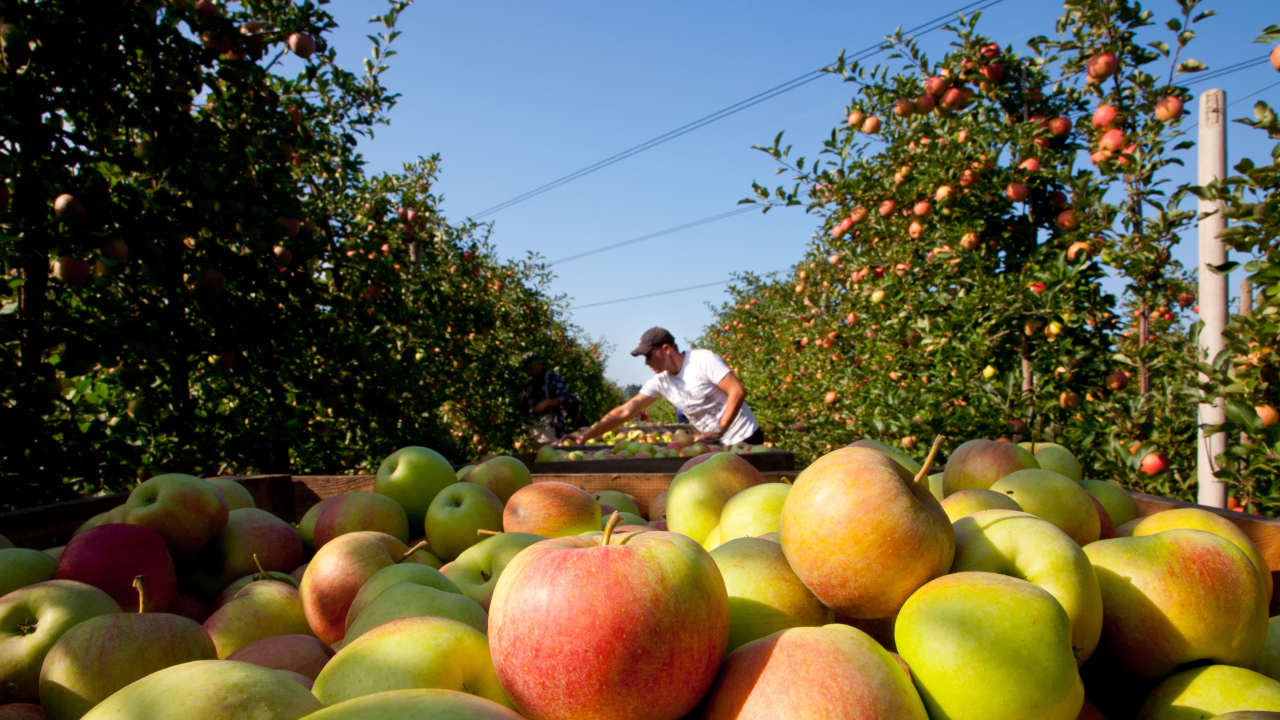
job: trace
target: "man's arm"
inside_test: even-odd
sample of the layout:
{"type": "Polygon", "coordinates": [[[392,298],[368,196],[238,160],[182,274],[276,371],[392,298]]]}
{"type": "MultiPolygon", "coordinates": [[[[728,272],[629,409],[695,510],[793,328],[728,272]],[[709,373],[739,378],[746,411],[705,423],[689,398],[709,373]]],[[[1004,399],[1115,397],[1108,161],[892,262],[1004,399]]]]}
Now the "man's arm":
{"type": "Polygon", "coordinates": [[[608,412],[604,417],[585,432],[566,435],[564,439],[574,439],[578,444],[583,444],[588,440],[599,436],[619,426],[628,419],[654,403],[657,398],[641,394],[637,394],[625,403],[608,412]]]}
{"type": "Polygon", "coordinates": [[[729,372],[716,386],[727,394],[727,398],[725,408],[719,421],[717,430],[700,435],[696,440],[700,441],[719,441],[723,434],[727,431],[742,408],[746,395],[745,388],[733,372],[729,372]]]}

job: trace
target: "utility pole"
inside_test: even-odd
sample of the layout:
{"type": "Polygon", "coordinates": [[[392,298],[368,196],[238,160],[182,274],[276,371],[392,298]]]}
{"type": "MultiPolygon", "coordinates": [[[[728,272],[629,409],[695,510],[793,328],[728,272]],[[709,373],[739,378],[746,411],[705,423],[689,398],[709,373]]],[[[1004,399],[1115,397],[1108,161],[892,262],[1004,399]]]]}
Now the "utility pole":
{"type": "MultiPolygon", "coordinates": [[[[1227,226],[1221,203],[1207,202],[1202,199],[1199,203],[1199,264],[1198,271],[1199,293],[1199,314],[1203,324],[1199,339],[1201,359],[1209,363],[1224,349],[1223,332],[1228,316],[1228,277],[1208,269],[1226,262],[1226,248],[1219,235],[1227,226]]],[[[1226,177],[1226,108],[1225,91],[1213,88],[1200,95],[1199,115],[1198,184],[1203,186],[1226,177]]],[[[1223,432],[1206,438],[1202,433],[1198,434],[1197,456],[1198,503],[1219,508],[1225,507],[1226,496],[1225,485],[1214,476],[1214,457],[1225,451],[1227,438],[1223,432]]],[[[1199,426],[1221,425],[1225,420],[1224,400],[1218,399],[1215,404],[1199,404],[1199,426]]]]}

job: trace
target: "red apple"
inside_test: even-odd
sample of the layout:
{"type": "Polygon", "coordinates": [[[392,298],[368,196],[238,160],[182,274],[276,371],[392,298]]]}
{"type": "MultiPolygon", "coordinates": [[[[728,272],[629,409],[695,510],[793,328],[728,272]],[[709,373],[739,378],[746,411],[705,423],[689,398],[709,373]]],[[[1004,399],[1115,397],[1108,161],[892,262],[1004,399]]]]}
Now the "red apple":
{"type": "Polygon", "coordinates": [[[1120,151],[1126,145],[1126,139],[1124,133],[1118,129],[1112,129],[1103,134],[1099,142],[1099,146],[1100,150],[1112,153],[1120,151]]]}
{"type": "Polygon", "coordinates": [[[504,690],[522,715],[530,720],[576,720],[580,718],[645,718],[675,720],[691,712],[711,686],[727,647],[730,618],[725,582],[711,557],[695,541],[678,533],[651,531],[612,537],[612,526],[607,526],[603,537],[568,537],[543,541],[526,548],[508,564],[491,603],[489,638],[495,671],[504,690]]]}
{"type": "Polygon", "coordinates": [[[244,646],[229,655],[227,660],[244,662],[276,670],[287,670],[295,672],[314,681],[329,659],[336,653],[331,646],[314,637],[303,635],[283,635],[262,639],[244,646]]]}
{"type": "Polygon", "coordinates": [[[1101,82],[1111,77],[1116,71],[1118,67],[1118,60],[1115,54],[1109,53],[1100,53],[1089,58],[1086,62],[1087,73],[1090,81],[1095,82],[1101,82]]]}
{"type": "Polygon", "coordinates": [[[1140,466],[1140,470],[1149,475],[1154,475],[1163,471],[1169,466],[1169,459],[1162,453],[1149,453],[1142,460],[1140,466]]]}
{"type": "Polygon", "coordinates": [[[1072,125],[1070,119],[1063,117],[1058,117],[1049,121],[1048,126],[1049,131],[1054,137],[1059,138],[1067,136],[1070,132],[1072,125]]]}
{"type": "Polygon", "coordinates": [[[54,262],[52,275],[58,280],[69,285],[81,285],[91,277],[92,269],[89,263],[79,258],[68,256],[60,256],[54,262]]]}
{"type": "Polygon", "coordinates": [[[1075,230],[1079,228],[1080,222],[1078,214],[1074,210],[1068,209],[1060,212],[1056,219],[1056,225],[1060,230],[1067,231],[1075,230]]]}
{"type": "Polygon", "coordinates": [[[403,542],[382,533],[365,531],[345,534],[331,541],[318,551],[308,565],[301,584],[301,599],[307,620],[317,637],[331,644],[343,639],[346,629],[346,617],[351,603],[362,586],[377,571],[400,562],[421,562],[403,542]]]}
{"type": "Polygon", "coordinates": [[[1031,172],[1035,172],[1040,170],[1041,166],[1038,160],[1034,158],[1029,158],[1024,160],[1019,164],[1019,168],[1031,172]]]}
{"type": "Polygon", "coordinates": [[[982,67],[980,71],[983,76],[989,81],[993,83],[1000,83],[1003,79],[1005,72],[1005,66],[1000,63],[993,63],[993,64],[982,67]]]}
{"type": "Polygon", "coordinates": [[[1098,107],[1093,116],[1092,121],[1093,127],[1099,129],[1105,128],[1112,125],[1116,120],[1118,113],[1117,107],[1107,104],[1103,104],[1098,107]]]}
{"type": "Polygon", "coordinates": [[[87,208],[79,199],[69,194],[64,193],[56,197],[54,201],[54,212],[57,219],[64,222],[69,222],[75,220],[83,220],[87,215],[87,208]]]}
{"type": "Polygon", "coordinates": [[[865,120],[862,126],[862,131],[867,134],[873,135],[878,134],[881,128],[881,122],[879,118],[875,116],[871,116],[865,120]]]}
{"type": "Polygon", "coordinates": [[[1169,121],[1181,117],[1184,110],[1184,106],[1182,100],[1173,96],[1168,96],[1157,102],[1155,109],[1155,115],[1158,120],[1165,121],[1169,121]]]}
{"type": "Polygon", "coordinates": [[[830,391],[826,393],[824,400],[827,404],[831,404],[835,402],[838,397],[836,391],[830,391]]]}
{"type": "Polygon", "coordinates": [[[286,247],[277,245],[273,249],[273,254],[274,262],[281,267],[288,266],[292,261],[292,252],[286,247]]]}
{"type": "Polygon", "coordinates": [[[1025,184],[1015,182],[1008,185],[1006,189],[1006,197],[1013,202],[1021,202],[1026,200],[1029,194],[1029,190],[1025,184]]]}
{"type": "MultiPolygon", "coordinates": [[[[394,499],[377,493],[354,491],[335,496],[326,504],[316,519],[313,531],[313,544],[318,549],[340,535],[360,531],[373,531],[388,534],[404,543],[408,542],[410,530],[406,512],[394,499]]],[[[294,562],[285,572],[298,564],[294,562]]]]}
{"type": "Polygon", "coordinates": [[[926,217],[930,215],[932,211],[932,205],[928,201],[922,200],[915,203],[913,210],[914,215],[918,217],[926,217]]]}
{"type": "Polygon", "coordinates": [[[102,248],[102,254],[109,259],[115,262],[120,263],[125,262],[128,256],[128,245],[122,238],[113,238],[102,248]]]}
{"type": "Polygon", "coordinates": [[[936,107],[936,100],[934,96],[928,93],[923,93],[915,99],[914,103],[916,111],[922,114],[926,114],[932,112],[936,107]]]}
{"type": "Polygon", "coordinates": [[[896,116],[905,118],[910,116],[915,113],[915,106],[913,101],[909,99],[900,99],[896,101],[893,112],[896,116]]]}
{"type": "Polygon", "coordinates": [[[288,37],[287,43],[290,50],[303,59],[308,59],[314,52],[316,48],[316,43],[314,37],[307,33],[295,32],[288,37]]]}
{"type": "Polygon", "coordinates": [[[932,76],[925,83],[925,91],[930,94],[936,97],[942,95],[950,86],[951,82],[950,78],[942,76],[932,76]]]}
{"type": "Polygon", "coordinates": [[[510,497],[503,511],[503,529],[508,532],[521,532],[555,538],[578,534],[599,529],[601,520],[600,506],[591,495],[575,486],[559,482],[534,482],[518,490],[510,497]]]}
{"type": "Polygon", "coordinates": [[[167,610],[177,590],[177,578],[173,563],[163,538],[153,530],[135,525],[109,524],[92,528],[72,538],[60,556],[56,578],[83,582],[103,590],[123,608],[134,612],[138,606],[138,593],[134,586],[134,579],[140,575],[146,578],[146,612],[163,612],[167,610]]]}

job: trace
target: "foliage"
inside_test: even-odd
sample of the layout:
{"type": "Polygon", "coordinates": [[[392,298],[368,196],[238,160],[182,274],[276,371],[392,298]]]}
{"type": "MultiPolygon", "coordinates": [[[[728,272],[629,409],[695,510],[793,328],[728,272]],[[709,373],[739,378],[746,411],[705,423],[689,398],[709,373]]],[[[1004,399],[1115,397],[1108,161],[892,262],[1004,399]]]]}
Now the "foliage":
{"type": "MultiPolygon", "coordinates": [[[[894,35],[884,46],[905,64],[899,69],[838,63],[831,70],[860,85],[846,122],[831,132],[816,163],[794,158],[780,135],[765,149],[796,182],[772,189],[756,184],[754,202],[804,206],[823,219],[822,231],[788,277],[741,276],[701,342],[725,356],[753,389],[751,402],[772,440],[809,458],[862,436],[872,436],[921,454],[936,433],[956,439],[1021,436],[1063,442],[1082,454],[1093,474],[1184,497],[1194,464],[1194,418],[1186,375],[1188,341],[1174,299],[1188,291],[1186,273],[1169,258],[1168,248],[1195,215],[1176,210],[1180,196],[1164,197],[1160,171],[1168,165],[1177,121],[1155,121],[1153,107],[1164,96],[1188,97],[1187,91],[1140,70],[1166,54],[1174,65],[1187,65],[1171,54],[1138,46],[1137,33],[1150,17],[1125,0],[1069,1],[1057,41],[1035,37],[1024,54],[996,46],[978,33],[976,14],[953,25],[953,51],[932,63],[912,39],[894,35]],[[1086,59],[1108,51],[1119,59],[1115,88],[1083,78],[1086,59]],[[1101,134],[1118,127],[1127,134],[1124,150],[1097,158],[1097,171],[1079,164],[1097,150],[1101,134]],[[1149,450],[1174,453],[1173,470],[1150,478],[1138,473],[1138,463],[1149,450]],[[1121,116],[1112,127],[1095,128],[1090,120],[1097,99],[1116,105],[1121,116]],[[1123,299],[1101,291],[1107,264],[1130,280],[1123,299]],[[1125,366],[1152,381],[1129,384],[1125,366]],[[1128,323],[1131,305],[1144,312],[1140,322],[1128,323]]],[[[1176,28],[1190,27],[1195,2],[1186,2],[1176,28]]]]}
{"type": "Polygon", "coordinates": [[[431,445],[457,460],[490,450],[516,447],[529,417],[519,405],[518,355],[527,348],[541,351],[597,413],[615,400],[602,377],[601,350],[564,321],[560,302],[546,293],[547,272],[535,261],[501,263],[495,258],[486,226],[447,223],[431,188],[439,160],[422,160],[395,174],[367,177],[355,144],[384,122],[395,99],[380,83],[407,0],[393,0],[373,22],[381,27],[362,76],[342,70],[323,36],[334,20],[314,1],[247,0],[238,4],[0,0],[4,63],[0,70],[0,254],[6,278],[0,321],[0,412],[6,432],[0,466],[8,488],[2,504],[17,507],[126,488],[131,481],[160,471],[329,473],[373,464],[401,444],[431,445]],[[304,64],[296,77],[283,76],[280,61],[291,38],[304,64]]]}

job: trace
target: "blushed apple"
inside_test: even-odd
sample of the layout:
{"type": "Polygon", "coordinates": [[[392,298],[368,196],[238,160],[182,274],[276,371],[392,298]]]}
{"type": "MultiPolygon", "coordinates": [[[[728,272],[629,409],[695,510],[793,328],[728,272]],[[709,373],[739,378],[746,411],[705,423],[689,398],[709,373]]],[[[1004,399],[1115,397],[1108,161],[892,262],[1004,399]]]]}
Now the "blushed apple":
{"type": "Polygon", "coordinates": [[[588,494],[580,488],[562,482],[537,482],[518,490],[507,503],[503,511],[503,527],[506,531],[535,534],[550,538],[569,536],[600,529],[601,516],[599,504],[588,494]]]}
{"type": "Polygon", "coordinates": [[[357,532],[340,536],[320,549],[310,562],[303,578],[300,594],[307,620],[315,635],[329,644],[338,642],[345,635],[347,614],[353,600],[365,582],[381,569],[403,562],[421,563],[402,542],[385,534],[373,532],[357,532]]]}
{"type": "Polygon", "coordinates": [[[1075,720],[1084,702],[1084,691],[1071,645],[1071,623],[1064,609],[1049,592],[1026,581],[985,572],[963,572],[942,577],[925,585],[905,603],[895,625],[897,652],[905,660],[931,718],[958,720],[1075,720]]]}
{"type": "Polygon", "coordinates": [[[384,568],[373,574],[364,584],[351,603],[346,620],[348,632],[356,617],[382,592],[391,587],[403,583],[411,583],[461,595],[461,591],[455,583],[437,569],[424,565],[409,563],[402,563],[384,568]]]}
{"type": "Polygon", "coordinates": [[[1139,517],[1140,512],[1136,502],[1131,494],[1126,490],[1118,485],[1111,482],[1091,480],[1084,480],[1080,483],[1084,489],[1096,498],[1106,511],[1112,522],[1117,529],[1121,526],[1139,517]]]}
{"type": "Polygon", "coordinates": [[[122,607],[137,609],[138,593],[134,586],[135,577],[146,576],[148,612],[162,612],[167,610],[177,590],[177,578],[173,563],[163,538],[155,531],[142,526],[119,524],[109,524],[92,528],[72,538],[60,558],[57,567],[57,578],[83,582],[103,590],[122,607]]]}
{"type": "Polygon", "coordinates": [[[212,720],[231,720],[239,718],[269,718],[273,720],[299,720],[321,709],[322,705],[306,688],[282,672],[246,663],[223,660],[206,660],[180,664],[153,673],[127,686],[109,697],[84,716],[83,720],[189,720],[193,718],[212,720]]]}
{"type": "Polygon", "coordinates": [[[962,518],[984,510],[1006,510],[1021,511],[1022,509],[1014,499],[1008,495],[981,488],[968,488],[957,492],[942,500],[941,505],[948,518],[953,524],[962,518]]]}
{"type": "Polygon", "coordinates": [[[347,533],[361,531],[371,531],[384,533],[407,543],[410,533],[409,519],[405,511],[393,498],[377,493],[354,491],[334,496],[317,515],[312,536],[314,547],[319,548],[334,538],[347,533]]]}
{"type": "Polygon", "coordinates": [[[485,486],[468,482],[459,482],[445,488],[438,493],[428,509],[425,524],[426,536],[433,553],[443,561],[450,562],[456,558],[464,551],[484,538],[476,531],[481,530],[501,532],[504,526],[503,521],[504,509],[502,500],[485,486]]]}
{"type": "Polygon", "coordinates": [[[395,451],[381,463],[376,476],[375,491],[396,500],[406,512],[409,526],[415,528],[423,527],[427,511],[436,494],[445,487],[458,481],[455,472],[447,460],[436,451],[421,446],[411,446],[395,451]]]}
{"type": "Polygon", "coordinates": [[[504,455],[490,458],[474,468],[466,477],[466,481],[484,487],[492,492],[502,504],[506,504],[515,492],[533,482],[532,476],[526,465],[516,458],[504,455]]]}
{"type": "Polygon", "coordinates": [[[498,581],[507,565],[524,549],[547,538],[535,534],[516,532],[506,532],[487,538],[469,548],[442,571],[460,590],[462,594],[474,600],[487,612],[498,581]]]}
{"type": "Polygon", "coordinates": [[[77,581],[56,579],[30,585],[0,597],[0,703],[39,702],[39,672],[48,652],[61,636],[76,625],[96,616],[121,612],[120,606],[100,589],[77,581]]]}
{"type": "Polygon", "coordinates": [[[476,602],[460,594],[413,583],[405,582],[391,586],[380,593],[362,609],[360,613],[352,618],[341,646],[345,647],[373,629],[402,618],[420,616],[444,617],[464,623],[483,633],[487,632],[488,615],[476,602]]]}
{"type": "Polygon", "coordinates": [[[188,579],[191,586],[207,597],[214,597],[228,585],[236,580],[263,570],[288,573],[304,561],[305,557],[300,537],[293,527],[269,512],[255,508],[243,508],[231,512],[226,526],[207,546],[197,559],[198,564],[191,572],[188,579]]]}
{"type": "Polygon", "coordinates": [[[743,645],[728,656],[705,702],[704,720],[773,720],[787,718],[821,718],[825,720],[861,720],[865,718],[893,718],[897,720],[928,720],[925,708],[909,677],[890,653],[861,631],[847,625],[787,629],[743,645]]]}
{"type": "Polygon", "coordinates": [[[351,699],[326,708],[308,717],[307,720],[412,720],[416,718],[438,718],[442,720],[525,720],[510,709],[486,699],[463,692],[435,689],[385,691],[351,699]]]}
{"type": "Polygon", "coordinates": [[[219,490],[204,480],[193,476],[181,474],[167,474],[154,477],[140,484],[131,493],[122,510],[122,522],[142,526],[156,531],[163,537],[171,552],[182,557],[194,556],[227,525],[229,514],[227,502],[219,490]]]}
{"type": "Polygon", "coordinates": [[[1027,513],[1046,519],[1061,529],[1078,544],[1083,546],[1098,540],[1101,530],[1100,520],[1090,495],[1076,481],[1054,472],[1037,469],[1029,469],[1015,472],[1005,476],[990,487],[992,491],[1008,495],[1027,513]]]}
{"type": "Polygon", "coordinates": [[[1228,519],[1216,514],[1195,508],[1179,508],[1161,512],[1142,518],[1136,523],[1127,528],[1126,534],[1135,537],[1150,535],[1176,528],[1201,530],[1212,533],[1229,541],[1248,556],[1258,571],[1269,601],[1273,592],[1273,580],[1267,561],[1257,547],[1240,528],[1228,519]]]}
{"type": "Polygon", "coordinates": [[[421,616],[399,619],[370,630],[344,647],[329,661],[316,680],[313,690],[316,697],[325,705],[334,705],[354,698],[387,691],[432,688],[467,692],[508,707],[510,702],[495,674],[489,641],[483,633],[468,625],[448,618],[421,616]]]}
{"type": "Polygon", "coordinates": [[[792,571],[779,544],[761,538],[741,537],[719,546],[710,553],[724,580],[729,599],[730,628],[727,652],[731,653],[743,645],[788,628],[822,626],[833,621],[832,611],[823,605],[792,571]]]}
{"type": "Polygon", "coordinates": [[[226,658],[237,650],[262,639],[284,635],[312,634],[304,612],[298,590],[288,584],[273,580],[261,580],[248,584],[232,599],[214,612],[203,624],[213,641],[219,658],[226,658]]]}
{"type": "Polygon", "coordinates": [[[314,681],[329,659],[334,656],[334,649],[313,635],[284,635],[265,638],[246,645],[225,658],[231,661],[244,662],[275,670],[288,670],[299,674],[314,681]]]}
{"type": "Polygon", "coordinates": [[[227,503],[229,511],[244,508],[256,508],[256,504],[252,496],[242,484],[227,477],[217,477],[206,480],[219,489],[227,503]]]}
{"type": "Polygon", "coordinates": [[[963,489],[972,488],[990,488],[994,483],[1013,472],[1039,466],[1034,456],[1024,449],[1013,444],[977,439],[963,443],[949,457],[944,472],[944,495],[948,496],[963,489]]]}
{"type": "Polygon", "coordinates": [[[846,447],[861,447],[879,451],[897,462],[913,475],[919,471],[921,466],[919,462],[908,456],[896,447],[868,438],[864,438],[851,443],[846,447]]]}

